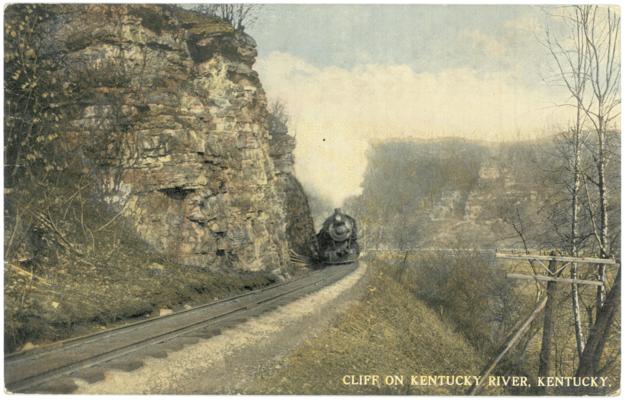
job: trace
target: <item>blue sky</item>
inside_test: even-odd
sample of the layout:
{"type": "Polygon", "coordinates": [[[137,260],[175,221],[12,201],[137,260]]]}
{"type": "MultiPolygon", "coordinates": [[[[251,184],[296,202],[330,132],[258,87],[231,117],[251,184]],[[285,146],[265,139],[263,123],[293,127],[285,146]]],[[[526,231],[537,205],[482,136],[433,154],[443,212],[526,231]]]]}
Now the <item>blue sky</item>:
{"type": "MultiPolygon", "coordinates": [[[[485,72],[505,70],[510,62],[535,63],[538,57],[545,58],[545,52],[532,35],[521,35],[511,34],[511,23],[536,23],[539,28],[545,21],[545,14],[542,8],[530,6],[499,6],[361,5],[266,5],[261,8],[258,22],[248,29],[258,43],[261,58],[275,51],[288,53],[318,67],[334,66],[348,68],[361,64],[407,64],[417,72],[432,72],[450,68],[468,67],[485,72]],[[486,57],[477,44],[464,36],[468,32],[480,32],[488,39],[501,40],[513,57],[509,59],[486,57]]],[[[538,71],[526,71],[538,78],[538,71]]]]}

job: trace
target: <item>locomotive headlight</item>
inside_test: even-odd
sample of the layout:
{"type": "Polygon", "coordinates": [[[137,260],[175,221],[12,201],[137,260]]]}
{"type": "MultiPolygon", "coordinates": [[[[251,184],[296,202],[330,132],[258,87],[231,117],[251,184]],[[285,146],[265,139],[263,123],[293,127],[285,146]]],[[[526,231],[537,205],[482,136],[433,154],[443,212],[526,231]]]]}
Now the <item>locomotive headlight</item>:
{"type": "Polygon", "coordinates": [[[335,223],[330,226],[328,230],[331,237],[336,241],[346,241],[349,237],[351,232],[352,226],[344,221],[345,222],[335,223]]]}

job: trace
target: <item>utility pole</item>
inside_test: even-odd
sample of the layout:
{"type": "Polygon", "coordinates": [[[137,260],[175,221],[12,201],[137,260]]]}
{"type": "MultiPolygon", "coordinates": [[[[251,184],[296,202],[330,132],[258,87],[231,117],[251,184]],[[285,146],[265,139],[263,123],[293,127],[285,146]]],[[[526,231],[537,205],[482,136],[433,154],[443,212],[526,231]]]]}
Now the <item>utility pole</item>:
{"type": "MultiPolygon", "coordinates": [[[[553,367],[552,340],[554,334],[554,327],[553,323],[554,319],[556,294],[556,281],[548,281],[546,290],[547,298],[544,314],[544,318],[542,342],[539,360],[539,369],[538,376],[540,377],[553,376],[553,367]]],[[[556,273],[556,260],[550,260],[548,267],[550,275],[554,276],[556,273]]],[[[548,391],[546,387],[542,387],[543,394],[548,394],[548,391]]],[[[552,251],[549,255],[556,256],[556,252],[552,251]]]]}
{"type": "MultiPolygon", "coordinates": [[[[560,277],[566,267],[581,264],[592,265],[597,264],[618,266],[618,271],[615,283],[600,314],[602,317],[595,323],[580,361],[577,376],[592,376],[597,373],[599,361],[602,354],[606,339],[605,333],[611,324],[618,309],[620,300],[620,272],[619,263],[612,259],[606,259],[586,257],[557,256],[556,252],[552,251],[549,256],[538,254],[525,254],[520,252],[511,254],[499,253],[496,249],[496,259],[519,260],[526,260],[531,263],[536,262],[545,268],[547,275],[508,273],[506,278],[530,280],[538,282],[547,282],[546,295],[525,322],[516,327],[505,343],[496,357],[479,373],[482,377],[477,384],[471,387],[468,394],[476,396],[485,383],[486,378],[507,353],[517,342],[535,318],[544,310],[544,323],[538,376],[554,376],[554,358],[552,352],[552,341],[554,334],[554,316],[557,311],[556,292],[558,284],[602,286],[604,282],[574,278],[570,279],[560,277]],[[542,261],[549,261],[547,266],[542,261]],[[561,266],[557,268],[560,262],[561,266]]],[[[546,388],[541,387],[543,394],[549,394],[546,388]]]]}

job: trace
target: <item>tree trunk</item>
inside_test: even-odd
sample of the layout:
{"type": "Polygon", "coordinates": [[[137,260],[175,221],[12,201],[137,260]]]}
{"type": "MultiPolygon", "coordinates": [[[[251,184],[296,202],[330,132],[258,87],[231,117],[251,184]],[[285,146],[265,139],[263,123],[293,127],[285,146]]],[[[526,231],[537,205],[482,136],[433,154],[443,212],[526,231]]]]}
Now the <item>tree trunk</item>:
{"type": "MultiPolygon", "coordinates": [[[[577,112],[577,120],[576,129],[574,133],[574,179],[572,191],[571,216],[571,245],[572,249],[571,253],[572,257],[578,257],[579,226],[578,222],[579,202],[579,194],[581,181],[580,176],[580,136],[581,130],[580,117],[580,103],[577,112]]],[[[577,351],[580,360],[584,349],[584,338],[581,324],[579,298],[578,285],[573,282],[571,293],[577,351]]],[[[573,263],[571,269],[571,278],[577,280],[577,273],[578,263],[573,263]]]]}
{"type": "MultiPolygon", "coordinates": [[[[598,159],[597,163],[598,175],[598,182],[600,214],[600,236],[601,258],[608,258],[609,254],[608,245],[608,196],[605,175],[605,166],[606,162],[605,149],[605,127],[601,118],[599,118],[598,127],[598,159]]],[[[598,317],[605,300],[605,286],[603,285],[598,287],[596,297],[597,308],[596,312],[598,317]]],[[[606,270],[604,264],[600,264],[597,269],[598,280],[605,283],[606,277],[606,270]]]]}
{"type": "MultiPolygon", "coordinates": [[[[554,334],[554,327],[553,323],[556,304],[556,288],[557,282],[553,281],[549,281],[547,284],[547,300],[545,308],[544,317],[543,332],[539,363],[539,369],[538,376],[540,377],[553,376],[554,364],[552,350],[552,341],[554,334]]],[[[556,261],[552,260],[549,264],[549,270],[553,275],[556,271],[556,261]]],[[[547,387],[542,387],[541,389],[544,394],[548,394],[547,387]]],[[[554,251],[550,255],[556,255],[554,251]]]]}
{"type": "Polygon", "coordinates": [[[597,316],[597,319],[590,332],[586,346],[580,361],[576,376],[580,377],[589,376],[595,376],[599,370],[600,366],[600,361],[606,342],[609,330],[619,309],[621,298],[621,268],[619,268],[614,284],[597,316]]]}
{"type": "MultiPolygon", "coordinates": [[[[574,283],[571,291],[572,305],[574,321],[575,333],[576,338],[577,352],[580,359],[584,350],[584,335],[582,330],[582,326],[580,314],[579,295],[578,289],[578,285],[574,283]]],[[[577,279],[577,265],[575,262],[572,267],[571,275],[572,279],[577,279]]],[[[576,254],[572,255],[576,257],[576,254]]]]}

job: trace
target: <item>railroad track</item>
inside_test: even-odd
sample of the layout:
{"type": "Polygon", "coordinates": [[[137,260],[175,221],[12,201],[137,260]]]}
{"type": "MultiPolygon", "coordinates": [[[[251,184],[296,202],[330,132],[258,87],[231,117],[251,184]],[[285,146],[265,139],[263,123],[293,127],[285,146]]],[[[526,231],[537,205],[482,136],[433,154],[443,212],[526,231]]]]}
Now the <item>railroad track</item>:
{"type": "MultiPolygon", "coordinates": [[[[291,281],[273,285],[233,297],[170,314],[133,323],[116,328],[59,342],[43,347],[27,351],[14,353],[5,356],[5,386],[9,391],[20,393],[45,392],[47,385],[64,378],[71,378],[90,368],[106,369],[111,363],[131,357],[140,358],[149,355],[162,356],[167,351],[168,343],[177,341],[185,344],[218,334],[220,330],[237,324],[301,297],[339,280],[356,269],[356,264],[328,267],[291,281]]],[[[180,348],[181,344],[177,343],[174,347],[180,348]]]]}

